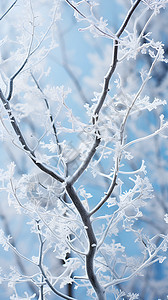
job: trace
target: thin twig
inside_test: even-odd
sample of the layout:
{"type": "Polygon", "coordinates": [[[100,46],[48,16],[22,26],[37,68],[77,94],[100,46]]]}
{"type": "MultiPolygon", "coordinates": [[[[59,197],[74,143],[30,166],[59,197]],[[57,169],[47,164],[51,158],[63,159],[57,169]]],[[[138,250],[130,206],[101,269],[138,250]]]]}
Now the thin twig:
{"type": "MultiPolygon", "coordinates": [[[[118,45],[118,40],[115,40],[114,43],[112,64],[109,69],[106,76],[105,75],[104,83],[101,95],[97,106],[94,112],[94,114],[92,120],[93,126],[98,120],[98,116],[106,98],[107,94],[109,90],[109,84],[112,76],[116,68],[117,63],[118,61],[117,56],[118,58],[118,49],[119,43],[118,45]]],[[[69,181],[72,184],[76,183],[75,182],[87,168],[99,145],[101,141],[101,136],[96,136],[94,143],[85,160],[79,167],[69,181]]],[[[137,0],[131,8],[128,13],[123,23],[118,31],[116,35],[119,38],[125,29],[134,11],[138,5],[141,1],[142,0],[137,0]]],[[[68,0],[64,0],[66,1],[70,2],[68,0]]]]}
{"type": "MultiPolygon", "coordinates": [[[[117,36],[111,33],[112,34],[109,34],[101,29],[96,25],[91,23],[92,26],[102,34],[107,37],[111,39],[116,39],[118,40],[117,36]]],[[[74,12],[75,11],[86,20],[87,20],[89,21],[87,17],[77,9],[77,7],[72,4],[69,0],[65,0],[68,4],[69,5],[73,8],[74,12]]]]}
{"type": "Polygon", "coordinates": [[[43,251],[44,241],[42,240],[42,236],[41,236],[39,223],[40,222],[36,221],[37,225],[39,241],[40,241],[40,246],[39,257],[39,261],[38,265],[41,272],[45,280],[45,281],[53,292],[58,296],[63,298],[67,300],[75,300],[75,298],[70,297],[66,295],[65,295],[54,288],[54,287],[48,278],[44,270],[42,265],[43,255],[43,251]]]}
{"type": "Polygon", "coordinates": [[[0,21],[3,19],[14,6],[16,4],[18,0],[15,0],[13,3],[7,10],[0,18],[0,21]]]}
{"type": "Polygon", "coordinates": [[[166,128],[168,128],[168,123],[167,121],[164,125],[154,132],[153,133],[148,135],[134,140],[129,142],[130,143],[125,144],[123,148],[124,149],[125,149],[130,146],[137,143],[148,140],[149,139],[157,135],[163,130],[166,128]]]}
{"type": "Polygon", "coordinates": [[[142,83],[132,102],[127,111],[124,118],[122,123],[121,126],[120,134],[121,144],[122,145],[124,141],[124,132],[127,121],[131,111],[135,103],[142,92],[145,86],[151,77],[151,74],[155,65],[157,62],[159,55],[159,50],[152,64],[151,65],[146,78],[145,79],[142,83]]]}
{"type": "Polygon", "coordinates": [[[1,89],[0,90],[0,97],[4,106],[4,107],[8,113],[10,120],[12,126],[23,148],[27,153],[31,159],[35,164],[38,167],[43,171],[60,182],[64,183],[64,179],[61,176],[57,174],[47,166],[39,162],[35,155],[35,153],[31,150],[27,144],[19,127],[15,118],[12,113],[9,102],[4,96],[1,89]]]}
{"type": "Polygon", "coordinates": [[[133,273],[128,276],[124,278],[115,279],[111,282],[107,283],[104,287],[105,289],[113,285],[116,285],[120,283],[125,282],[131,279],[135,276],[139,274],[143,269],[158,261],[159,261],[159,257],[158,256],[155,260],[154,258],[158,255],[156,254],[162,249],[163,245],[165,242],[165,240],[163,240],[159,246],[153,253],[153,254],[150,255],[148,259],[146,259],[144,263],[139,266],[133,273]]]}
{"type": "MultiPolygon", "coordinates": [[[[11,242],[10,240],[10,244],[11,244],[13,248],[11,249],[16,249],[16,244],[14,239],[11,233],[6,217],[2,212],[0,215],[0,217],[3,221],[5,229],[5,233],[7,237],[8,236],[12,237],[11,242]]],[[[15,254],[16,261],[23,275],[28,277],[29,280],[29,276],[27,275],[26,274],[26,269],[23,263],[22,262],[22,258],[26,258],[24,257],[23,257],[18,253],[14,252],[15,254]]],[[[37,295],[37,299],[38,297],[38,291],[32,282],[27,281],[27,284],[31,291],[37,295]]]]}
{"type": "Polygon", "coordinates": [[[32,20],[33,18],[32,25],[32,31],[30,43],[28,50],[27,56],[26,57],[24,61],[21,66],[10,79],[9,86],[9,93],[7,97],[8,102],[11,99],[13,91],[13,84],[14,80],[20,73],[24,68],[26,64],[27,64],[29,59],[37,50],[40,47],[44,40],[47,35],[51,29],[54,23],[55,16],[56,12],[56,9],[55,11],[53,19],[50,25],[44,34],[40,41],[37,45],[33,50],[31,50],[32,48],[34,36],[34,28],[35,30],[34,19],[35,19],[34,16],[31,0],[30,1],[30,6],[32,14],[32,20]]]}
{"type": "Polygon", "coordinates": [[[64,36],[59,27],[58,34],[59,32],[59,38],[61,51],[62,59],[62,64],[65,70],[74,84],[78,93],[80,96],[84,104],[88,103],[89,105],[89,102],[86,97],[83,90],[81,85],[77,77],[72,70],[69,65],[67,56],[65,46],[64,36]]]}
{"type": "Polygon", "coordinates": [[[106,194],[103,198],[93,210],[92,211],[91,210],[89,214],[90,216],[97,212],[104,204],[108,199],[112,193],[114,189],[117,184],[116,182],[118,173],[118,172],[117,170],[114,174],[112,182],[106,194]]]}
{"type": "Polygon", "coordinates": [[[31,55],[31,50],[33,42],[34,36],[34,16],[32,7],[31,2],[30,0],[30,4],[32,15],[32,31],[30,43],[27,54],[26,58],[22,64],[21,66],[10,79],[9,88],[9,93],[7,97],[8,102],[11,99],[13,91],[13,84],[14,80],[23,69],[27,63],[29,58],[31,55]]]}
{"type": "Polygon", "coordinates": [[[57,134],[57,131],[55,126],[53,117],[51,113],[50,114],[50,109],[49,104],[47,98],[44,94],[41,88],[34,75],[31,72],[31,75],[37,87],[41,93],[43,95],[46,106],[48,111],[49,111],[49,115],[50,119],[52,125],[55,138],[58,148],[59,152],[58,150],[59,154],[61,154],[62,150],[60,145],[59,142],[57,134]]]}

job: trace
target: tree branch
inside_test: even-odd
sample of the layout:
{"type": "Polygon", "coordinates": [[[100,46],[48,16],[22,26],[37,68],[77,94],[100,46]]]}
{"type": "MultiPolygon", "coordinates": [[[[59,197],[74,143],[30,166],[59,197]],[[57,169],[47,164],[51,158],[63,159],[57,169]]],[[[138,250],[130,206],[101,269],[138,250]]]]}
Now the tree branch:
{"type": "Polygon", "coordinates": [[[88,103],[89,105],[89,102],[86,97],[83,90],[81,85],[77,77],[72,70],[69,65],[68,61],[65,47],[65,43],[63,33],[59,27],[59,32],[58,30],[59,36],[60,46],[61,50],[62,60],[62,64],[65,70],[74,84],[78,93],[82,100],[84,104],[88,103]]]}
{"type": "Polygon", "coordinates": [[[33,9],[31,1],[30,2],[30,7],[32,15],[32,22],[31,20],[32,26],[32,31],[30,43],[28,50],[28,51],[27,55],[24,61],[21,66],[10,79],[9,86],[9,93],[7,97],[8,102],[11,99],[13,91],[13,84],[14,80],[19,74],[23,69],[27,63],[29,59],[37,50],[40,47],[48,33],[52,27],[54,23],[54,17],[55,19],[56,10],[53,19],[50,25],[39,42],[36,47],[32,50],[33,41],[34,37],[35,26],[34,22],[35,18],[34,16],[33,9]]]}
{"type": "Polygon", "coordinates": [[[86,269],[88,277],[97,295],[99,300],[105,300],[105,292],[103,288],[100,285],[95,274],[93,262],[97,247],[97,241],[91,224],[89,215],[83,206],[72,185],[68,183],[66,187],[67,192],[72,201],[77,209],[81,217],[85,227],[87,234],[89,242],[89,250],[86,256],[86,269]]]}
{"type": "MultiPolygon", "coordinates": [[[[109,83],[112,76],[116,68],[116,67],[118,60],[117,61],[118,53],[118,44],[119,46],[118,40],[115,40],[114,43],[114,47],[112,64],[108,71],[106,76],[105,76],[103,89],[101,94],[100,99],[94,113],[94,118],[98,119],[98,115],[101,109],[106,97],[109,90],[109,83]]],[[[141,1],[142,0],[137,0],[131,8],[128,13],[120,28],[116,34],[117,37],[119,38],[125,29],[134,11],[138,5],[141,1]]]]}
{"type": "Polygon", "coordinates": [[[59,151],[59,155],[61,152],[61,145],[60,147],[58,138],[57,134],[57,131],[55,126],[53,117],[51,113],[50,114],[50,109],[48,101],[41,88],[34,75],[31,72],[31,75],[37,87],[43,96],[44,97],[44,101],[46,105],[47,110],[49,111],[49,115],[50,119],[52,125],[55,138],[59,151]]]}
{"type": "Polygon", "coordinates": [[[112,182],[106,194],[103,198],[98,204],[89,214],[90,216],[97,212],[104,204],[108,199],[112,193],[114,189],[117,184],[116,182],[118,173],[118,172],[117,170],[114,174],[112,182]]]}
{"type": "MultiPolygon", "coordinates": [[[[12,237],[10,243],[12,247],[12,251],[14,249],[16,249],[16,244],[11,232],[11,231],[8,224],[6,216],[2,213],[1,212],[0,217],[2,220],[4,224],[5,234],[7,236],[8,236],[12,237]]],[[[14,252],[16,260],[16,262],[21,271],[24,276],[28,276],[26,270],[26,269],[23,263],[22,262],[21,258],[26,258],[19,255],[19,253],[14,252]]],[[[37,289],[31,281],[29,282],[28,280],[27,284],[31,291],[37,295],[37,299],[39,295],[38,296],[38,291],[37,289]]]]}
{"type": "MultiPolygon", "coordinates": [[[[99,113],[101,109],[106,98],[107,94],[109,90],[109,83],[114,72],[115,71],[118,60],[117,61],[118,53],[118,47],[119,45],[118,40],[117,38],[114,42],[113,55],[112,65],[110,67],[104,80],[104,83],[101,95],[97,106],[95,110],[92,119],[93,126],[97,122],[99,113]]],[[[101,137],[96,136],[95,141],[91,149],[88,154],[87,158],[85,160],[79,167],[74,174],[69,182],[73,185],[77,179],[78,179],[88,166],[98,147],[101,141],[101,137]]],[[[119,38],[125,29],[134,11],[138,5],[141,1],[142,0],[137,0],[131,8],[128,13],[123,23],[118,31],[116,35],[118,39],[119,38]]],[[[69,2],[68,0],[64,0],[67,2],[72,6],[69,2]]]]}
{"type": "Polygon", "coordinates": [[[44,241],[42,240],[42,236],[41,236],[39,223],[40,222],[36,221],[37,225],[38,233],[40,244],[39,258],[39,262],[38,265],[41,272],[45,280],[45,281],[53,292],[58,296],[67,300],[74,300],[76,299],[69,296],[63,294],[54,288],[54,287],[49,280],[45,272],[44,271],[42,264],[43,252],[44,241]]]}
{"type": "Polygon", "coordinates": [[[15,0],[13,3],[7,10],[0,18],[0,21],[4,18],[13,7],[17,2],[19,0],[15,0]]]}
{"type": "Polygon", "coordinates": [[[9,102],[12,96],[13,90],[13,84],[14,80],[17,76],[23,69],[25,65],[26,65],[28,61],[28,56],[24,61],[22,65],[21,66],[14,75],[10,78],[9,87],[9,93],[7,97],[7,99],[9,102]]]}
{"type": "Polygon", "coordinates": [[[162,250],[163,245],[165,242],[165,240],[163,240],[156,250],[137,268],[133,273],[128,276],[124,278],[115,279],[111,282],[107,283],[104,287],[105,289],[113,285],[116,285],[129,280],[140,273],[143,269],[158,261],[159,261],[159,257],[157,257],[158,252],[159,252],[161,248],[162,250]]]}
{"type": "Polygon", "coordinates": [[[32,7],[31,2],[30,0],[30,4],[32,15],[32,32],[31,36],[30,45],[29,44],[27,55],[24,61],[21,66],[10,79],[9,88],[9,93],[7,97],[8,102],[11,99],[13,91],[13,84],[14,80],[23,69],[24,68],[33,52],[31,54],[32,43],[33,45],[34,33],[34,16],[32,7]]]}
{"type": "Polygon", "coordinates": [[[34,152],[31,150],[27,144],[19,127],[14,116],[13,115],[10,107],[9,102],[4,96],[1,89],[0,90],[0,97],[4,106],[9,116],[10,122],[23,148],[28,154],[31,159],[35,164],[36,166],[49,175],[60,182],[64,183],[64,179],[61,176],[57,174],[53,171],[47,167],[43,164],[39,162],[38,161],[36,157],[34,152]]]}
{"type": "MultiPolygon", "coordinates": [[[[107,33],[101,29],[96,25],[92,23],[92,26],[102,34],[105,36],[106,36],[111,39],[115,39],[118,37],[113,34],[112,33],[110,34],[107,33]]],[[[73,9],[75,11],[82,17],[86,20],[87,20],[87,17],[77,9],[77,7],[72,4],[69,0],[65,0],[69,6],[71,6],[73,9]]]]}
{"type": "Polygon", "coordinates": [[[88,166],[91,160],[95,153],[97,148],[100,143],[100,138],[98,138],[96,137],[95,141],[91,149],[88,154],[87,158],[85,160],[75,172],[72,176],[68,181],[69,183],[74,184],[81,175],[85,170],[88,166]]]}

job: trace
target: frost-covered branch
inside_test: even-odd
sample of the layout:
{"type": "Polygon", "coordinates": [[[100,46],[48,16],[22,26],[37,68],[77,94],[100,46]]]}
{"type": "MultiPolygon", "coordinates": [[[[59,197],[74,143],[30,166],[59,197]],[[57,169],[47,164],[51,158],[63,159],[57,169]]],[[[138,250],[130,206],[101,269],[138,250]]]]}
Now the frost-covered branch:
{"type": "Polygon", "coordinates": [[[47,98],[44,94],[41,88],[34,75],[31,72],[31,75],[37,87],[43,96],[46,106],[46,107],[49,112],[49,117],[52,125],[55,138],[56,142],[58,146],[59,151],[58,152],[60,155],[61,153],[61,147],[59,143],[57,132],[56,127],[54,123],[54,120],[52,114],[51,115],[49,104],[47,98]]]}
{"type": "Polygon", "coordinates": [[[116,279],[109,283],[104,286],[105,288],[105,289],[112,285],[115,285],[119,283],[125,282],[129,280],[133,277],[139,274],[140,274],[141,271],[143,271],[143,269],[151,265],[152,264],[157,262],[161,260],[159,259],[161,258],[157,257],[158,252],[162,249],[164,244],[167,239],[167,237],[165,237],[157,249],[150,255],[148,259],[147,259],[141,264],[140,265],[132,274],[124,278],[116,279]]]}
{"type": "Polygon", "coordinates": [[[128,108],[122,123],[121,126],[121,134],[120,132],[121,138],[121,144],[123,144],[124,140],[124,132],[127,120],[129,116],[131,111],[135,104],[138,98],[141,94],[145,87],[148,81],[150,80],[152,71],[153,71],[154,67],[158,61],[159,60],[160,52],[160,46],[154,59],[150,67],[145,79],[143,80],[141,85],[138,91],[134,97],[132,103],[131,101],[131,105],[128,108]]]}
{"type": "Polygon", "coordinates": [[[165,122],[165,123],[161,125],[159,129],[158,129],[154,132],[150,134],[140,138],[136,139],[132,141],[131,141],[123,146],[123,150],[134,144],[145,141],[152,138],[153,137],[160,134],[164,129],[168,128],[168,122],[165,122]]]}
{"type": "Polygon", "coordinates": [[[35,46],[33,50],[32,48],[34,40],[35,30],[35,18],[31,1],[30,2],[30,8],[32,16],[32,21],[30,22],[31,24],[32,30],[30,42],[28,49],[27,54],[25,59],[19,68],[10,79],[9,84],[9,92],[7,98],[8,101],[10,101],[12,96],[13,90],[13,86],[15,78],[18,76],[25,67],[27,64],[31,56],[39,49],[41,45],[44,41],[46,37],[51,29],[54,23],[55,19],[56,10],[52,21],[50,25],[47,29],[43,36],[40,40],[36,47],[35,46]]]}
{"type": "Polygon", "coordinates": [[[88,99],[87,98],[80,82],[75,73],[71,68],[69,63],[68,60],[67,53],[67,49],[65,48],[64,33],[64,31],[63,33],[59,27],[58,31],[60,44],[62,59],[62,64],[65,70],[74,84],[78,93],[80,97],[83,102],[83,104],[89,103],[88,99]]]}
{"type": "Polygon", "coordinates": [[[78,13],[82,18],[92,24],[90,25],[92,26],[102,35],[111,39],[117,39],[118,41],[118,37],[116,36],[112,33],[111,32],[109,33],[103,30],[97,25],[93,22],[89,20],[89,18],[85,15],[73,4],[68,0],[66,0],[64,1],[68,3],[67,4],[71,6],[76,13],[77,11],[77,15],[78,13]]]}
{"type": "Polygon", "coordinates": [[[14,80],[19,74],[23,69],[27,63],[29,59],[30,55],[31,57],[31,52],[34,36],[34,27],[35,29],[34,18],[33,10],[32,7],[31,2],[30,0],[30,4],[32,15],[32,32],[30,42],[27,53],[26,57],[24,61],[21,66],[10,79],[9,86],[9,93],[7,97],[7,99],[9,102],[12,96],[13,90],[13,84],[14,80]]]}
{"type": "Polygon", "coordinates": [[[117,178],[118,170],[115,170],[114,173],[112,181],[110,186],[108,190],[105,194],[105,195],[93,210],[92,211],[91,210],[89,214],[90,216],[97,212],[104,204],[109,198],[113,192],[114,189],[117,184],[117,182],[116,184],[117,178]]]}
{"type": "MultiPolygon", "coordinates": [[[[35,266],[30,265],[32,276],[20,275],[16,269],[9,270],[5,279],[14,294],[9,297],[19,299],[22,292],[20,288],[21,282],[25,293],[25,299],[37,297],[26,284],[30,281],[38,290],[40,299],[55,297],[71,300],[79,298],[81,288],[85,299],[105,300],[108,298],[133,300],[138,298],[134,291],[140,294],[139,299],[145,299],[151,292],[151,287],[157,280],[152,271],[147,277],[147,267],[152,269],[154,263],[161,263],[165,260],[168,242],[167,237],[167,205],[165,201],[167,194],[166,141],[168,124],[165,111],[167,94],[166,47],[160,40],[160,33],[163,28],[161,11],[167,0],[163,1],[134,0],[128,1],[120,0],[120,6],[128,12],[115,34],[108,28],[108,21],[98,15],[107,7],[118,11],[112,0],[105,4],[100,1],[72,0],[42,2],[37,0],[35,4],[31,1],[21,1],[13,17],[12,24],[8,24],[6,16],[9,11],[11,16],[16,0],[2,17],[4,24],[0,38],[0,67],[2,68],[0,76],[0,98],[2,102],[0,121],[0,140],[2,148],[11,146],[12,157],[6,158],[8,151],[1,152],[5,161],[0,168],[0,191],[2,195],[2,210],[11,227],[19,224],[15,241],[12,245],[12,239],[1,231],[0,241],[4,250],[11,249],[26,267],[31,263],[35,266]],[[79,34],[75,33],[74,19],[69,11],[72,7],[76,21],[82,21],[84,25],[79,34]],[[76,73],[68,57],[75,53],[75,66],[82,69],[76,73]],[[26,232],[34,243],[32,249],[28,239],[23,241],[26,232]],[[18,163],[23,166],[19,172],[13,172],[18,163]],[[155,74],[159,72],[163,73],[158,84],[155,74]],[[76,99],[76,93],[83,101],[83,108],[76,99]],[[73,83],[76,88],[76,92],[66,85],[73,83]],[[4,164],[11,159],[15,161],[5,168],[4,164]],[[137,276],[143,271],[145,275],[140,281],[137,276]],[[87,94],[94,94],[93,99],[87,100],[87,94]],[[160,114],[160,127],[155,127],[160,114]],[[139,142],[148,141],[143,148],[139,142]],[[23,12],[23,17],[18,19],[19,12],[23,12]],[[67,73],[71,80],[67,84],[67,73]],[[18,250],[25,243],[25,248],[18,250]],[[9,85],[6,97],[5,90],[9,85]],[[143,284],[147,287],[144,293],[143,284]],[[90,31],[87,36],[84,31],[90,31]],[[97,36],[97,41],[91,41],[97,36]],[[61,289],[67,290],[62,294],[61,289]],[[165,256],[159,255],[163,251],[165,256]],[[37,167],[33,168],[31,162],[37,167]]],[[[161,299],[162,295],[157,292],[151,297],[161,299]]],[[[167,34],[165,29],[163,36],[165,44],[167,34]]],[[[114,28],[115,18],[109,21],[114,28]]],[[[165,295],[168,288],[163,287],[165,295]]],[[[168,282],[161,280],[165,286],[168,282]]]]}
{"type": "Polygon", "coordinates": [[[88,252],[86,256],[86,268],[88,277],[92,285],[95,290],[99,300],[104,300],[105,298],[105,293],[103,289],[100,285],[94,271],[94,265],[93,263],[96,250],[97,243],[95,235],[90,221],[90,217],[85,209],[82,204],[80,199],[78,197],[72,185],[68,183],[66,187],[68,193],[74,204],[79,212],[84,224],[86,232],[87,232],[89,243],[89,248],[88,252]]]}
{"type": "MultiPolygon", "coordinates": [[[[110,80],[116,68],[117,62],[118,52],[118,48],[119,44],[118,43],[118,39],[114,41],[113,53],[113,57],[112,64],[109,69],[105,77],[104,82],[103,88],[95,110],[92,119],[93,126],[97,122],[99,113],[107,96],[107,94],[109,90],[109,86],[110,80]]],[[[70,180],[71,184],[75,183],[75,182],[81,175],[86,169],[95,153],[101,141],[101,138],[96,136],[95,141],[85,160],[81,165],[76,171],[72,178],[70,180]]],[[[117,38],[119,38],[125,29],[134,11],[138,5],[141,1],[142,0],[137,0],[131,8],[123,23],[117,33],[117,38]]]]}
{"type": "Polygon", "coordinates": [[[38,233],[40,245],[39,258],[39,264],[38,262],[39,269],[40,269],[45,281],[53,292],[58,296],[64,299],[69,300],[75,300],[75,298],[70,297],[60,292],[52,285],[51,280],[49,280],[44,270],[43,265],[43,249],[45,241],[42,240],[42,235],[41,237],[39,222],[37,222],[38,233]]]}
{"type": "Polygon", "coordinates": [[[38,167],[44,172],[54,178],[60,182],[64,182],[64,179],[60,176],[58,175],[50,169],[43,164],[39,162],[34,153],[29,147],[26,142],[20,129],[15,118],[12,113],[9,102],[4,96],[1,89],[0,90],[0,97],[5,108],[9,116],[10,121],[13,128],[24,150],[27,151],[28,154],[31,159],[35,164],[38,167]]]}

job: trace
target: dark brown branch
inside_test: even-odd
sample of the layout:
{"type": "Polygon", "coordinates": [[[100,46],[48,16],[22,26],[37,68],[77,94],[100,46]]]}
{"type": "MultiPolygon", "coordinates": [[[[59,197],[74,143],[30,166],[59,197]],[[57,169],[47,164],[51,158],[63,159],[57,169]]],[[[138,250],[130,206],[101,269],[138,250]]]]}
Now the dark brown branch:
{"type": "Polygon", "coordinates": [[[115,40],[114,45],[113,60],[112,65],[107,73],[107,74],[104,79],[104,83],[102,92],[100,98],[100,99],[94,113],[93,120],[93,124],[95,124],[95,120],[96,121],[98,120],[98,116],[101,109],[106,98],[107,94],[109,90],[109,83],[112,76],[116,68],[117,63],[118,47],[118,41],[115,40]]]}
{"type": "Polygon", "coordinates": [[[117,33],[116,36],[119,38],[125,29],[133,13],[142,0],[136,0],[135,2],[128,12],[126,17],[124,21],[123,22],[123,23],[117,33]]]}
{"type": "Polygon", "coordinates": [[[85,19],[86,19],[86,16],[79,11],[69,0],[65,0],[76,12],[77,10],[77,13],[85,19]]]}

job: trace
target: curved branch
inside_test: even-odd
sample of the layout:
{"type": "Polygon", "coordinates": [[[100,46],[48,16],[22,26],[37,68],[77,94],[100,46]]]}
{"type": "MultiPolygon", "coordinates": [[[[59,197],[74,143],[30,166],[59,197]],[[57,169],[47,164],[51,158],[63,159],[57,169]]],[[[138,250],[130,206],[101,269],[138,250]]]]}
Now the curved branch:
{"type": "Polygon", "coordinates": [[[25,59],[25,60],[21,66],[14,75],[10,78],[9,87],[9,93],[7,97],[7,99],[9,102],[12,96],[13,90],[13,84],[14,80],[17,76],[23,69],[26,64],[27,64],[29,56],[25,59]]]}
{"type": "MultiPolygon", "coordinates": [[[[93,126],[97,122],[99,114],[100,111],[102,107],[107,96],[107,94],[109,90],[109,84],[112,76],[116,68],[118,60],[118,45],[119,47],[118,39],[121,35],[125,29],[134,11],[138,5],[141,1],[142,0],[137,0],[131,8],[128,13],[123,23],[118,31],[116,35],[117,39],[115,39],[114,43],[112,64],[109,69],[104,79],[104,83],[101,95],[93,116],[92,119],[93,126]]],[[[101,137],[97,138],[99,137],[96,136],[94,143],[85,160],[79,167],[76,171],[72,177],[70,181],[71,184],[75,183],[77,180],[86,169],[87,168],[99,145],[101,141],[101,137]]],[[[64,0],[70,5],[75,9],[69,2],[70,1],[64,0]]]]}
{"type": "MultiPolygon", "coordinates": [[[[54,13],[54,17],[50,25],[39,42],[37,46],[33,49],[32,48],[34,36],[34,32],[35,28],[34,21],[35,17],[34,16],[33,9],[31,1],[30,2],[30,6],[32,14],[32,32],[31,36],[30,45],[29,45],[27,54],[25,59],[21,66],[10,79],[9,86],[9,92],[7,98],[8,102],[11,99],[13,91],[13,84],[14,80],[24,68],[26,64],[27,64],[29,59],[37,50],[41,45],[48,33],[52,27],[54,23],[55,14],[54,13]]],[[[55,12],[56,14],[56,11],[55,12]]]]}
{"type": "Polygon", "coordinates": [[[43,252],[44,240],[43,242],[42,237],[40,233],[40,228],[38,220],[37,222],[36,220],[37,224],[38,234],[40,243],[39,260],[38,266],[45,280],[45,281],[53,292],[58,296],[63,298],[67,300],[76,300],[76,299],[71,297],[64,294],[63,294],[57,290],[56,290],[52,284],[49,280],[47,276],[44,271],[42,264],[43,252]]]}
{"type": "MultiPolygon", "coordinates": [[[[111,39],[116,39],[117,37],[117,36],[111,33],[112,34],[109,34],[98,27],[97,25],[93,24],[91,25],[102,34],[105,36],[106,36],[111,39]]],[[[81,17],[83,17],[84,20],[88,20],[86,16],[87,15],[85,15],[78,10],[77,7],[72,4],[69,0],[65,0],[69,6],[71,6],[75,12],[76,11],[81,17]]]]}
{"type": "Polygon", "coordinates": [[[13,91],[13,84],[14,80],[19,74],[23,69],[27,63],[29,59],[29,58],[31,55],[31,50],[33,42],[34,34],[34,16],[32,7],[31,2],[30,0],[30,4],[32,15],[32,32],[31,36],[30,45],[29,44],[27,55],[24,61],[21,66],[10,79],[9,86],[9,95],[8,93],[7,100],[9,101],[11,99],[13,91]]]}
{"type": "Polygon", "coordinates": [[[85,170],[88,166],[90,162],[96,151],[96,150],[100,143],[101,139],[97,137],[96,137],[95,141],[91,149],[88,154],[87,158],[85,160],[76,171],[73,175],[69,181],[69,183],[74,184],[81,175],[85,170]]]}
{"type": "Polygon", "coordinates": [[[94,264],[93,264],[96,251],[97,247],[97,242],[91,223],[89,214],[87,212],[83,206],[72,185],[68,183],[66,187],[67,192],[72,201],[77,209],[81,217],[85,227],[87,234],[89,242],[89,250],[86,256],[86,269],[88,277],[97,295],[99,300],[105,300],[105,292],[104,290],[99,283],[95,274],[94,269],[94,264]]]}
{"type": "Polygon", "coordinates": [[[106,194],[103,198],[98,204],[89,214],[90,216],[97,212],[104,204],[108,199],[112,193],[114,189],[117,184],[116,182],[117,178],[118,172],[114,172],[116,173],[114,174],[112,182],[106,194]]]}
{"type": "Polygon", "coordinates": [[[41,88],[34,75],[31,72],[31,75],[37,87],[41,93],[43,95],[45,104],[47,109],[49,112],[49,116],[52,126],[56,142],[58,147],[59,153],[60,155],[61,151],[61,147],[59,143],[57,132],[56,126],[55,126],[53,117],[50,111],[50,109],[48,101],[41,88]]]}
{"type": "MultiPolygon", "coordinates": [[[[100,95],[100,99],[94,113],[94,118],[96,117],[97,120],[98,116],[106,97],[109,90],[109,83],[112,76],[116,68],[117,63],[118,61],[117,56],[118,58],[118,46],[119,44],[117,38],[114,42],[114,48],[112,65],[110,67],[104,80],[104,84],[101,96],[100,95]]],[[[120,28],[116,34],[116,37],[119,38],[125,29],[134,11],[138,5],[141,1],[142,0],[137,0],[131,8],[128,13],[120,28]]]]}
{"type": "Polygon", "coordinates": [[[4,96],[1,89],[0,90],[0,97],[5,108],[9,116],[10,121],[13,128],[23,148],[29,155],[29,156],[36,166],[49,175],[63,184],[64,180],[61,176],[57,174],[52,170],[47,167],[43,164],[39,162],[38,161],[36,157],[34,152],[30,149],[26,142],[24,137],[19,127],[15,118],[12,113],[9,103],[5,97],[4,96]]]}

